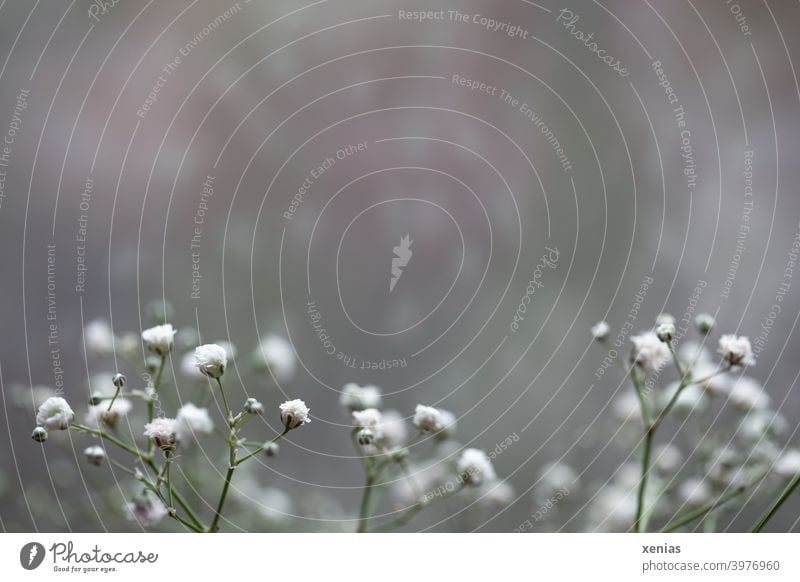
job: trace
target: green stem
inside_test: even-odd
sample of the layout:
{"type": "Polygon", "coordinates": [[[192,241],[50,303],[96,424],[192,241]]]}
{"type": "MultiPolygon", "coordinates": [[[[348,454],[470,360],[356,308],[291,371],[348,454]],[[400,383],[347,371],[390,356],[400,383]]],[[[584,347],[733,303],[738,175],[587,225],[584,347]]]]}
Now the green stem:
{"type": "Polygon", "coordinates": [[[369,471],[366,477],[364,491],[362,497],[358,522],[357,533],[366,533],[368,528],[370,499],[375,483],[375,478],[369,471]]]}
{"type": "Polygon", "coordinates": [[[665,526],[661,531],[665,533],[672,532],[694,521],[703,517],[745,492],[749,487],[745,485],[741,485],[731,492],[723,496],[708,504],[690,512],[665,526]]]}
{"type": "MultiPolygon", "coordinates": [[[[148,400],[147,406],[148,414],[148,423],[152,421],[154,416],[155,400],[158,396],[161,383],[166,362],[166,355],[161,355],[159,365],[153,385],[153,394],[148,400]]],[[[147,447],[148,454],[152,453],[153,445],[154,447],[153,439],[148,439],[148,449],[147,447]]]]}
{"type": "Polygon", "coordinates": [[[146,462],[148,459],[152,459],[151,455],[142,451],[135,447],[127,444],[112,435],[101,430],[95,429],[84,425],[76,424],[72,424],[70,427],[102,438],[112,443],[136,457],[140,458],[146,462]]]}
{"type": "Polygon", "coordinates": [[[792,494],[800,484],[800,474],[794,477],[787,485],[783,492],[762,517],[757,522],[754,526],[751,531],[755,533],[761,532],[767,523],[777,512],[783,504],[792,494]]]}
{"type": "Polygon", "coordinates": [[[232,417],[231,410],[228,404],[226,397],[221,380],[218,376],[216,379],[222,398],[225,411],[226,422],[230,425],[232,422],[232,417]]]}
{"type": "MultiPolygon", "coordinates": [[[[374,531],[382,531],[380,532],[390,531],[407,523],[412,520],[414,516],[424,508],[430,505],[430,501],[421,497],[417,502],[399,516],[376,527],[374,531]]],[[[452,488],[453,490],[435,498],[434,500],[444,500],[458,493],[465,487],[462,482],[459,487],[452,488]]]]}
{"type": "Polygon", "coordinates": [[[110,412],[113,405],[120,393],[120,388],[116,386],[116,390],[114,395],[110,400],[107,410],[107,412],[110,412]]]}
{"type": "Polygon", "coordinates": [[[208,529],[208,531],[212,533],[218,531],[218,524],[221,517],[222,511],[230,485],[235,468],[235,465],[231,465],[228,469],[221,495],[216,508],[214,517],[208,529]]]}
{"type": "MultiPolygon", "coordinates": [[[[171,492],[175,499],[199,530],[197,531],[202,531],[203,527],[202,523],[197,515],[179,492],[170,486],[171,492]]],[[[147,465],[155,472],[158,473],[158,468],[152,458],[146,460],[147,465]]]]}
{"type": "MultiPolygon", "coordinates": [[[[274,444],[286,435],[291,429],[285,428],[284,432],[278,435],[267,443],[260,444],[257,449],[249,453],[243,457],[235,460],[235,467],[247,460],[259,454],[270,444],[274,444]]],[[[249,443],[245,443],[246,446],[249,443]]]]}
{"type": "Polygon", "coordinates": [[[644,514],[645,510],[646,490],[650,468],[650,461],[653,439],[655,432],[655,427],[651,426],[647,428],[645,435],[641,477],[637,497],[637,506],[636,519],[634,525],[635,532],[642,533],[646,528],[646,519],[644,514]]]}

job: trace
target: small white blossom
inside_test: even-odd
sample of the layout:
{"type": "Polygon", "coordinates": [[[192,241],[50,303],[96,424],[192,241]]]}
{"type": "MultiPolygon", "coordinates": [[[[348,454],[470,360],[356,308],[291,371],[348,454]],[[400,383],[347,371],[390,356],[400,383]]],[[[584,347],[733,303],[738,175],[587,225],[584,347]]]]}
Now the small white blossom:
{"type": "Polygon", "coordinates": [[[440,439],[445,439],[452,438],[456,435],[457,420],[454,414],[450,411],[439,409],[442,418],[441,421],[442,428],[436,432],[436,437],[440,439]]]}
{"type": "Polygon", "coordinates": [[[104,319],[95,319],[87,324],[84,329],[84,340],[88,351],[98,356],[105,356],[111,354],[114,348],[114,337],[109,323],[104,319]]]}
{"type": "Polygon", "coordinates": [[[403,444],[406,440],[408,436],[407,426],[402,415],[398,412],[394,410],[387,410],[382,413],[378,432],[383,445],[387,447],[395,447],[403,444]]]}
{"type": "Polygon", "coordinates": [[[658,337],[654,332],[647,332],[632,337],[630,341],[634,344],[633,361],[648,373],[652,373],[658,370],[671,360],[671,354],[669,349],[658,337]]]}
{"type": "Polygon", "coordinates": [[[457,462],[457,469],[459,474],[467,484],[478,486],[487,481],[492,481],[496,479],[496,475],[494,469],[490,460],[484,452],[478,449],[472,448],[468,448],[463,451],[457,462]]]}
{"type": "Polygon", "coordinates": [[[282,383],[290,381],[295,373],[297,362],[295,354],[292,345],[282,337],[273,335],[263,337],[260,343],[255,355],[257,363],[259,368],[264,368],[271,372],[277,382],[282,383]]]}
{"type": "Polygon", "coordinates": [[[709,333],[713,330],[715,323],[714,317],[709,314],[699,314],[695,319],[695,325],[699,333],[705,335],[709,333]]]}
{"type": "Polygon", "coordinates": [[[655,467],[664,474],[673,474],[680,469],[684,461],[684,455],[678,447],[672,444],[666,443],[656,448],[653,452],[653,462],[655,467]]]}
{"type": "Polygon", "coordinates": [[[296,400],[286,401],[280,405],[281,419],[284,425],[288,429],[293,429],[310,422],[309,414],[310,410],[302,399],[294,399],[296,400]]]}
{"type": "Polygon", "coordinates": [[[578,475],[573,468],[562,462],[555,461],[547,464],[541,469],[534,492],[534,497],[537,503],[543,503],[554,494],[559,491],[567,491],[574,490],[578,485],[578,475]]]}
{"type": "Polygon", "coordinates": [[[507,481],[503,480],[502,481],[486,482],[481,486],[477,493],[478,497],[478,501],[482,506],[493,507],[503,507],[512,503],[515,499],[516,493],[513,487],[507,481]]]}
{"type": "Polygon", "coordinates": [[[198,368],[195,362],[195,356],[193,352],[187,352],[182,357],[180,365],[180,369],[183,375],[192,380],[197,381],[204,381],[206,377],[198,368]]]}
{"type": "Polygon", "coordinates": [[[660,341],[667,343],[672,341],[674,337],[676,332],[676,328],[674,323],[662,323],[657,326],[656,330],[656,334],[660,341]]]}
{"type": "MultiPolygon", "coordinates": [[[[673,406],[672,410],[679,414],[687,415],[693,412],[702,412],[708,408],[708,399],[702,386],[695,384],[689,384],[682,390],[673,406]]],[[[679,382],[673,382],[667,386],[661,396],[661,401],[662,407],[667,405],[674,395],[679,386],[679,382]]]]}
{"type": "Polygon", "coordinates": [[[747,376],[743,376],[732,381],[728,392],[728,396],[731,402],[743,412],[760,409],[764,409],[769,407],[771,400],[769,396],[758,381],[753,378],[747,376]]]}
{"type": "Polygon", "coordinates": [[[689,478],[678,486],[678,496],[684,503],[691,507],[700,507],[707,504],[711,501],[711,489],[708,483],[704,480],[697,478],[689,478]]]}
{"type": "Polygon", "coordinates": [[[94,446],[87,447],[84,452],[85,457],[89,463],[93,465],[98,466],[102,465],[106,458],[105,450],[101,447],[96,445],[92,445],[94,446]]]}
{"type": "Polygon", "coordinates": [[[171,448],[175,442],[175,437],[176,423],[175,419],[160,417],[153,419],[152,422],[145,424],[144,436],[153,439],[160,448],[165,449],[171,448]]]}
{"type": "Polygon", "coordinates": [[[123,397],[118,397],[112,403],[109,411],[110,401],[102,400],[97,404],[89,407],[85,420],[86,424],[91,427],[98,428],[108,427],[114,429],[118,424],[119,420],[127,416],[133,407],[131,401],[123,397]]]}
{"type": "Polygon", "coordinates": [[[790,449],[783,453],[775,464],[774,469],[775,473],[783,477],[790,478],[800,474],[800,450],[796,449],[790,449]]]}
{"type": "Polygon", "coordinates": [[[74,413],[65,399],[54,395],[43,402],[38,411],[36,418],[37,424],[48,430],[67,430],[74,417],[74,413]]]}
{"type": "Polygon", "coordinates": [[[436,432],[444,428],[443,424],[444,420],[441,411],[436,408],[419,404],[416,407],[413,419],[413,423],[421,432],[436,432]]]}
{"type": "Polygon", "coordinates": [[[163,324],[147,329],[142,332],[142,338],[147,349],[163,357],[170,353],[174,343],[174,338],[176,331],[171,324],[163,324]]]}
{"type": "Polygon", "coordinates": [[[674,326],[676,323],[675,317],[670,314],[666,313],[661,313],[656,317],[655,322],[656,327],[665,324],[670,324],[674,326]]]}
{"type": "Polygon", "coordinates": [[[756,364],[749,339],[744,336],[737,336],[733,334],[727,334],[720,337],[719,342],[719,352],[728,363],[733,366],[750,366],[756,364]]]}
{"type": "Polygon", "coordinates": [[[200,372],[204,375],[218,380],[224,373],[227,362],[227,354],[223,347],[216,344],[206,344],[196,348],[194,352],[194,362],[200,372]]]}
{"type": "Polygon", "coordinates": [[[168,515],[168,510],[161,500],[149,491],[146,491],[137,496],[130,502],[125,505],[125,508],[128,519],[138,522],[142,527],[151,527],[155,525],[168,515]]]}
{"type": "Polygon", "coordinates": [[[177,441],[183,444],[192,442],[196,437],[210,435],[213,431],[214,425],[207,409],[198,407],[191,403],[187,403],[180,408],[176,416],[174,429],[177,441]]]}
{"type": "Polygon", "coordinates": [[[371,408],[378,409],[382,406],[382,400],[380,391],[375,385],[366,385],[362,387],[355,383],[348,383],[343,388],[339,400],[340,405],[346,410],[353,411],[362,410],[371,408]]]}
{"type": "Polygon", "coordinates": [[[784,434],[788,428],[788,423],[786,419],[779,414],[766,409],[755,409],[742,420],[737,434],[748,441],[757,443],[763,439],[768,439],[778,437],[784,434]]]}
{"type": "Polygon", "coordinates": [[[368,409],[352,412],[353,424],[355,428],[369,429],[377,436],[382,418],[381,412],[373,408],[368,408],[368,409]]]}
{"type": "Polygon", "coordinates": [[[729,376],[719,373],[720,369],[718,365],[710,362],[704,361],[697,363],[691,371],[694,383],[699,381],[708,394],[712,396],[721,396],[729,393],[731,383],[729,376]]]}
{"type": "MultiPolygon", "coordinates": [[[[681,342],[679,349],[678,347],[677,354],[680,362],[689,367],[693,367],[697,365],[708,365],[711,361],[711,356],[709,352],[702,343],[694,341],[681,342]]],[[[693,374],[695,378],[700,377],[696,374],[693,374]]]]}
{"type": "Polygon", "coordinates": [[[600,321],[591,327],[590,332],[594,339],[598,341],[603,341],[608,338],[610,331],[610,327],[608,323],[604,321],[600,321]]]}

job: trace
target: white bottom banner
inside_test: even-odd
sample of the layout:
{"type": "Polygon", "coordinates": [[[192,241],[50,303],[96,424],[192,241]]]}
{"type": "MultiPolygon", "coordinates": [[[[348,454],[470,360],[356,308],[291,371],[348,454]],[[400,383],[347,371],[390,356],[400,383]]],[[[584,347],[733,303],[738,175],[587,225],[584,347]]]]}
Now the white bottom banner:
{"type": "Polygon", "coordinates": [[[635,580],[746,580],[759,581],[800,580],[797,534],[423,534],[292,534],[217,534],[201,536],[190,534],[5,534],[0,537],[0,569],[4,580],[92,580],[138,581],[165,576],[201,576],[203,580],[257,579],[290,580],[440,579],[445,580],[575,580],[582,577],[620,581],[635,580]]]}

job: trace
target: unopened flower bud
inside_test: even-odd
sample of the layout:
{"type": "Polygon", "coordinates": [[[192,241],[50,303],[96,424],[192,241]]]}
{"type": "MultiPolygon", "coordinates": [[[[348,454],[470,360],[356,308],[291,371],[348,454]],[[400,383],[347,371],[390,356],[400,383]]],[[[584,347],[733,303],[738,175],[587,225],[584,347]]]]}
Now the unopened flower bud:
{"type": "Polygon", "coordinates": [[[677,323],[675,317],[670,314],[666,313],[661,313],[656,317],[655,321],[656,327],[661,325],[667,323],[674,325],[677,323]]]}
{"type": "Polygon", "coordinates": [[[155,356],[148,356],[145,361],[145,366],[148,372],[152,374],[156,373],[160,365],[160,359],[155,356]]]}
{"type": "Polygon", "coordinates": [[[711,315],[707,314],[699,314],[695,319],[695,324],[698,332],[704,335],[709,334],[713,329],[715,323],[715,319],[711,315]]]}
{"type": "Polygon", "coordinates": [[[356,435],[358,443],[363,446],[371,445],[374,441],[374,435],[372,431],[368,429],[360,429],[356,435]]]}
{"type": "Polygon", "coordinates": [[[658,337],[662,342],[667,343],[671,341],[674,337],[676,330],[674,323],[665,322],[658,325],[656,331],[658,337]]]}
{"type": "Polygon", "coordinates": [[[103,401],[104,397],[100,392],[94,391],[90,396],[89,401],[89,405],[93,406],[97,406],[98,405],[103,401]]]}
{"type": "Polygon", "coordinates": [[[600,321],[591,327],[590,331],[593,338],[599,342],[603,342],[608,338],[610,331],[610,327],[606,321],[600,321]]]}
{"type": "Polygon", "coordinates": [[[263,406],[261,402],[254,398],[248,398],[245,403],[244,408],[245,411],[250,414],[263,414],[263,406]]]}
{"type": "Polygon", "coordinates": [[[277,456],[280,448],[278,444],[274,442],[269,442],[264,445],[264,452],[266,456],[271,458],[277,456]]]}
{"type": "Polygon", "coordinates": [[[99,446],[95,445],[89,447],[85,449],[84,454],[88,462],[93,465],[98,466],[102,465],[106,458],[106,454],[103,448],[99,446]]]}
{"type": "Polygon", "coordinates": [[[37,426],[32,433],[32,439],[37,442],[41,443],[45,442],[48,438],[48,434],[47,430],[42,427],[37,426]]]}
{"type": "Polygon", "coordinates": [[[126,380],[126,378],[123,374],[119,373],[118,373],[113,376],[112,382],[117,389],[121,389],[125,384],[126,380]]]}

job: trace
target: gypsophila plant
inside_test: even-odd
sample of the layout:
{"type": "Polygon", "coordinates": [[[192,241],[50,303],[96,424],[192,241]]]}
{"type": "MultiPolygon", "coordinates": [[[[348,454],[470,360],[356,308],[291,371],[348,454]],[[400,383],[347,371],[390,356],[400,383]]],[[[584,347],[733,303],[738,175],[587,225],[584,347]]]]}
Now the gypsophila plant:
{"type": "MultiPolygon", "coordinates": [[[[94,320],[84,329],[87,354],[100,359],[120,358],[132,366],[144,361],[143,388],[120,373],[90,375],[86,408],[79,420],[65,397],[42,387],[32,439],[43,444],[54,431],[72,431],[92,439],[83,449],[83,459],[88,465],[126,474],[133,483],[121,513],[143,528],[153,528],[170,519],[188,532],[215,532],[239,519],[235,514],[228,516],[231,497],[257,498],[269,506],[240,518],[248,520],[259,514],[271,525],[286,528],[292,499],[278,489],[255,487],[248,461],[259,456],[266,462],[279,456],[280,442],[287,434],[312,422],[311,409],[303,399],[288,399],[273,408],[252,397],[236,399],[224,380],[237,351],[230,342],[199,344],[197,333],[164,323],[143,330],[138,339],[128,334],[117,338],[106,321],[94,320]],[[227,454],[215,467],[206,450],[202,455],[214,466],[212,474],[198,466],[199,441],[214,438],[222,441],[227,454]],[[180,401],[176,379],[170,379],[173,358],[178,362],[177,369],[192,387],[205,387],[195,402],[180,401]],[[279,429],[268,438],[251,438],[244,433],[257,428],[247,424],[255,417],[274,418],[279,429]],[[240,479],[241,493],[235,485],[240,479]]],[[[383,400],[378,386],[347,383],[340,392],[340,405],[350,420],[352,442],[364,473],[365,482],[357,513],[324,515],[327,520],[340,519],[359,532],[392,530],[409,522],[422,510],[465,489],[483,504],[509,504],[513,499],[513,488],[498,479],[490,459],[481,451],[470,447],[462,451],[454,439],[457,419],[451,412],[420,404],[409,420],[395,410],[382,410],[383,400]],[[380,515],[376,515],[379,493],[386,491],[393,503],[380,515]],[[430,465],[440,468],[435,476],[429,469],[430,465]],[[409,424],[416,432],[409,438],[409,424]]],[[[271,399],[270,387],[291,380],[297,366],[293,347],[279,336],[265,336],[244,364],[261,380],[271,399]]],[[[169,306],[164,303],[152,311],[167,314],[169,306]]],[[[465,494],[464,501],[475,501],[465,494]]]]}
{"type": "MultiPolygon", "coordinates": [[[[658,522],[657,531],[673,531],[702,523],[705,531],[714,531],[719,519],[734,499],[741,499],[763,485],[778,484],[780,492],[752,529],[759,532],[800,484],[800,451],[778,445],[787,428],[786,420],[772,408],[770,399],[759,382],[745,373],[755,362],[750,342],[746,336],[726,334],[719,337],[716,361],[706,345],[715,326],[714,318],[706,314],[697,315],[694,324],[701,341],[678,343],[675,319],[667,314],[660,314],[652,328],[630,338],[631,348],[627,361],[615,360],[633,389],[618,396],[611,408],[617,423],[616,433],[629,445],[640,448],[640,465],[627,463],[618,469],[612,479],[597,490],[592,499],[590,527],[597,529],[649,531],[651,523],[658,522]],[[671,421],[678,425],[668,442],[657,444],[658,430],[671,421]],[[683,432],[694,450],[690,460],[678,446],[683,432]],[[713,423],[719,416],[733,410],[733,422],[713,423]],[[674,381],[663,382],[670,365],[674,370],[674,381]]],[[[606,322],[600,322],[591,328],[591,335],[600,345],[610,347],[612,330],[606,322]]],[[[625,340],[622,332],[613,345],[618,348],[625,340]]]]}

